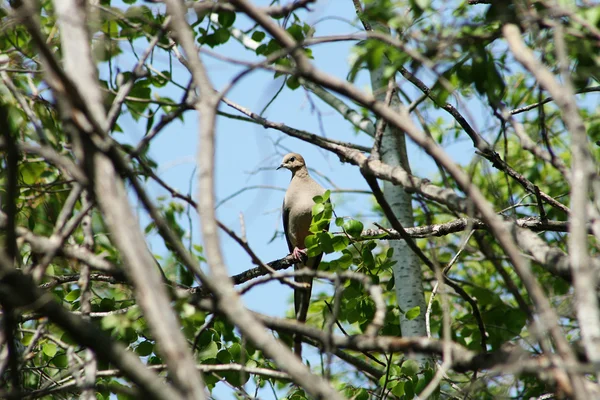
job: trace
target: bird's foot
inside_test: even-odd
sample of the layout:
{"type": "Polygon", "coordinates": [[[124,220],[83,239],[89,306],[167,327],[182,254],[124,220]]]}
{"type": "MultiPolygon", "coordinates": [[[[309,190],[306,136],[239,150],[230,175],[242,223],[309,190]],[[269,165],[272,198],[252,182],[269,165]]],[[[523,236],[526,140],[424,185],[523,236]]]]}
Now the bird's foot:
{"type": "Polygon", "coordinates": [[[295,247],[292,253],[293,257],[298,261],[303,261],[303,259],[307,254],[307,250],[305,249],[300,249],[297,247],[295,247]]]}

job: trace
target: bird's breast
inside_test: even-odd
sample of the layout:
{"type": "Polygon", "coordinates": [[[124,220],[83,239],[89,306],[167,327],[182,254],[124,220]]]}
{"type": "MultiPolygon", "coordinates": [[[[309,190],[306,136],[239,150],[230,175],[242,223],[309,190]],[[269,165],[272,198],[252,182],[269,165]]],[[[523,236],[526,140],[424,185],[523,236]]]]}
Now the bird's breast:
{"type": "Polygon", "coordinates": [[[286,213],[288,213],[288,230],[287,234],[292,246],[300,248],[305,248],[305,239],[310,233],[309,231],[312,219],[312,209],[315,204],[313,198],[324,193],[324,189],[311,180],[305,181],[293,179],[285,195],[284,206],[286,213]]]}

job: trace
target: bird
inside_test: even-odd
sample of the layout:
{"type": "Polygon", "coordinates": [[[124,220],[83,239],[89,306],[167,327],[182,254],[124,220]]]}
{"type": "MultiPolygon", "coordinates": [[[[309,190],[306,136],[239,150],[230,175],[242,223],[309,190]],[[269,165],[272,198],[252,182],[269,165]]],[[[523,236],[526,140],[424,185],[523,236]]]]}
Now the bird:
{"type": "MultiPolygon", "coordinates": [[[[322,254],[309,258],[303,262],[306,251],[305,238],[310,235],[310,227],[312,219],[312,209],[315,204],[313,197],[324,195],[325,189],[314,180],[310,176],[303,157],[297,153],[289,153],[284,156],[278,170],[282,168],[291,170],[292,176],[283,201],[282,212],[284,232],[289,250],[297,262],[294,265],[295,271],[307,267],[313,270],[317,269],[322,258],[322,254]]],[[[297,276],[294,281],[307,285],[306,289],[294,288],[294,302],[296,319],[303,324],[306,320],[311,294],[313,277],[303,277],[297,276]]],[[[300,359],[302,354],[302,342],[300,334],[294,336],[294,352],[300,359]]]]}

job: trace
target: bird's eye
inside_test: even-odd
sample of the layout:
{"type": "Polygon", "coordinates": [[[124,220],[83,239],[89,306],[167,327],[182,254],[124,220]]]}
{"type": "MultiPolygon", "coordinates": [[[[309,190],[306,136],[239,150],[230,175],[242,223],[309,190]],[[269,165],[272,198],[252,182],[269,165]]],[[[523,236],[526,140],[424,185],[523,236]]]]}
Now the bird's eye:
{"type": "Polygon", "coordinates": [[[289,161],[292,162],[296,161],[295,160],[295,157],[291,157],[289,161]]]}

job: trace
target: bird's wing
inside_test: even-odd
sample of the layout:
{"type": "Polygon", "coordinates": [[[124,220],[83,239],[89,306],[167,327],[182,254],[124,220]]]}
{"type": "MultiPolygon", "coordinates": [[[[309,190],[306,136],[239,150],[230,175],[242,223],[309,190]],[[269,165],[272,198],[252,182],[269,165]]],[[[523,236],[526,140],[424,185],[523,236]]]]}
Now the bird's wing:
{"type": "Polygon", "coordinates": [[[285,236],[289,251],[291,252],[293,251],[293,247],[291,242],[289,238],[289,225],[290,209],[285,206],[285,199],[282,208],[282,215],[284,231],[284,236],[285,236]]]}

